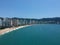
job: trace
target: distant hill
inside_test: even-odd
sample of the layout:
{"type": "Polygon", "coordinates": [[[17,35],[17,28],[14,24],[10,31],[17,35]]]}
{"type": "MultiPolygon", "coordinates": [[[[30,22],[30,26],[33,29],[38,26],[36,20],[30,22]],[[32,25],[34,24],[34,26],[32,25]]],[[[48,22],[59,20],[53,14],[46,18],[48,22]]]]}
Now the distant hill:
{"type": "Polygon", "coordinates": [[[45,23],[48,24],[46,23],[51,24],[49,23],[54,24],[60,24],[60,17],[56,17],[52,18],[44,18],[40,19],[40,23],[45,23]]]}
{"type": "Polygon", "coordinates": [[[57,17],[53,18],[43,18],[39,20],[43,21],[60,21],[60,17],[57,17]]]}

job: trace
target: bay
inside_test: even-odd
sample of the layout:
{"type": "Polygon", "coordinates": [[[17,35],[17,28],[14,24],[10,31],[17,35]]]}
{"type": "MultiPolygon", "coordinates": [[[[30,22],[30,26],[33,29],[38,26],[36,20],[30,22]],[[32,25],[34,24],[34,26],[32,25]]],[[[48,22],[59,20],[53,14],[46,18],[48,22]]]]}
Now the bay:
{"type": "Polygon", "coordinates": [[[34,25],[20,29],[10,32],[4,35],[0,36],[0,45],[60,45],[60,25],[56,24],[37,24],[39,25],[34,25]]]}

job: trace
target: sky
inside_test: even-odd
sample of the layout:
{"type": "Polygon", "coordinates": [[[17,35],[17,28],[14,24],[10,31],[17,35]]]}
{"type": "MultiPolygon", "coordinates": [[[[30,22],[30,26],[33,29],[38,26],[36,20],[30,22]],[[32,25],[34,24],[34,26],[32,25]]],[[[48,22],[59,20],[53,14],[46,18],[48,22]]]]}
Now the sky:
{"type": "Polygon", "coordinates": [[[0,0],[0,17],[13,17],[26,18],[42,18],[55,17],[60,17],[60,0],[0,0]]]}

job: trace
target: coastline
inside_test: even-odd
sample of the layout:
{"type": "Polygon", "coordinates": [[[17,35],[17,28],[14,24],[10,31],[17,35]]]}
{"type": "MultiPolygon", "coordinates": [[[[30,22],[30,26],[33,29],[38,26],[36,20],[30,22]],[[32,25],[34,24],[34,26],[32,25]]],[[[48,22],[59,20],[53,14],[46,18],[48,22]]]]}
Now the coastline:
{"type": "Polygon", "coordinates": [[[0,35],[4,35],[5,34],[13,31],[19,29],[30,26],[31,25],[23,25],[25,26],[14,27],[3,29],[0,30],[0,35]]]}

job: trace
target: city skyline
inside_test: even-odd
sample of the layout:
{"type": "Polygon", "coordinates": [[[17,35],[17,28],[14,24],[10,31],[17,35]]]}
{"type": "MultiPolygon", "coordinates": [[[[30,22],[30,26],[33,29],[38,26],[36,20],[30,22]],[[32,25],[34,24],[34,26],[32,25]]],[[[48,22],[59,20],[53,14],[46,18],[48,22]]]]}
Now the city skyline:
{"type": "Polygon", "coordinates": [[[60,5],[60,0],[0,0],[0,17],[13,17],[26,18],[39,18],[37,19],[43,18],[56,17],[60,17],[60,7],[59,3],[60,5]]]}

